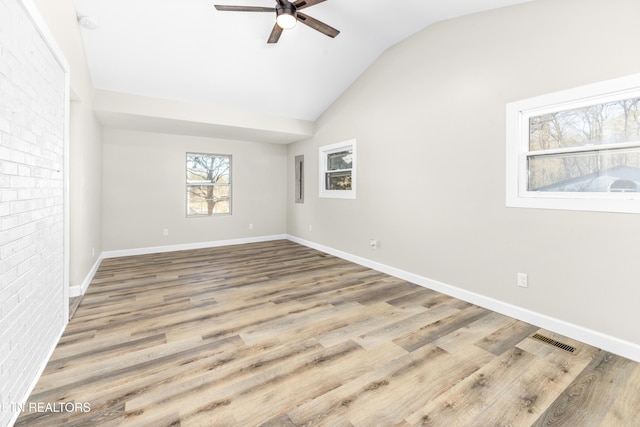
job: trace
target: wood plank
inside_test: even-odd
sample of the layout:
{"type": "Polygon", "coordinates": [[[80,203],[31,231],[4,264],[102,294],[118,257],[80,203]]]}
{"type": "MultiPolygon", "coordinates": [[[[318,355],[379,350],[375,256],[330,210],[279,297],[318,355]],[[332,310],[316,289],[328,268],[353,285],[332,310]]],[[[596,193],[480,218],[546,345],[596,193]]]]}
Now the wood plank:
{"type": "Polygon", "coordinates": [[[613,403],[609,408],[601,423],[602,426],[613,426],[624,425],[631,420],[638,420],[640,413],[640,382],[640,366],[633,362],[629,364],[629,369],[635,365],[635,369],[631,373],[626,381],[625,386],[620,387],[620,391],[616,397],[613,403]]]}
{"type": "Polygon", "coordinates": [[[426,426],[471,425],[484,425],[479,420],[483,413],[493,405],[495,401],[508,395],[513,383],[519,379],[522,372],[535,360],[535,356],[517,348],[493,360],[437,398],[432,401],[406,419],[410,423],[421,423],[426,426]]]}
{"type": "Polygon", "coordinates": [[[599,426],[625,385],[629,383],[629,378],[637,368],[637,364],[629,360],[601,350],[593,360],[546,410],[532,426],[549,426],[564,425],[568,422],[583,426],[599,426]]]}
{"type": "MultiPolygon", "coordinates": [[[[396,338],[401,337],[412,336],[418,329],[425,328],[436,323],[450,316],[457,317],[461,311],[456,308],[448,305],[440,305],[433,308],[395,322],[387,324],[377,329],[366,333],[356,338],[356,342],[365,347],[370,347],[378,345],[382,342],[395,340],[393,341],[402,347],[402,340],[396,338]]],[[[414,349],[410,350],[404,347],[408,352],[414,349]]]]}
{"type": "Polygon", "coordinates": [[[465,355],[472,348],[480,348],[474,344],[482,338],[493,333],[503,327],[511,323],[513,319],[507,317],[496,313],[491,313],[480,318],[435,340],[433,343],[444,349],[452,354],[461,355],[465,355]]]}
{"type": "Polygon", "coordinates": [[[429,324],[420,327],[394,340],[394,342],[404,348],[408,351],[412,351],[456,330],[466,326],[471,323],[491,313],[487,310],[476,306],[471,306],[465,309],[429,324]]]}
{"type": "Polygon", "coordinates": [[[337,343],[345,340],[356,339],[360,336],[365,336],[376,330],[380,330],[389,324],[394,324],[402,320],[425,311],[423,307],[414,307],[397,309],[384,302],[381,303],[365,306],[350,318],[344,318],[349,321],[343,326],[338,326],[324,333],[319,334],[316,339],[325,346],[331,346],[337,343]]]}
{"type": "Polygon", "coordinates": [[[509,324],[490,334],[485,336],[474,344],[479,347],[499,356],[513,347],[525,338],[540,328],[517,320],[512,320],[509,324]]]}
{"type": "Polygon", "coordinates": [[[575,376],[586,366],[587,361],[576,357],[566,352],[557,352],[553,358],[536,358],[520,372],[519,378],[512,382],[507,393],[499,398],[500,405],[493,404],[478,416],[477,422],[483,425],[531,425],[542,415],[543,409],[548,407],[570,383],[575,376]]]}

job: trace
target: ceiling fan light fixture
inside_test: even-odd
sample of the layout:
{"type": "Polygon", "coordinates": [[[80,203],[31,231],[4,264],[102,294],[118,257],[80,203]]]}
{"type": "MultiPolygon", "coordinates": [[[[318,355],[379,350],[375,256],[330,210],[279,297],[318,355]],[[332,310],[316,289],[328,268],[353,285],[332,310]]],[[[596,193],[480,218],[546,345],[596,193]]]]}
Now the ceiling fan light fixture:
{"type": "Polygon", "coordinates": [[[288,3],[284,5],[279,5],[276,9],[276,15],[277,13],[276,21],[277,25],[284,30],[288,30],[294,28],[297,22],[295,6],[291,3],[288,3]]]}

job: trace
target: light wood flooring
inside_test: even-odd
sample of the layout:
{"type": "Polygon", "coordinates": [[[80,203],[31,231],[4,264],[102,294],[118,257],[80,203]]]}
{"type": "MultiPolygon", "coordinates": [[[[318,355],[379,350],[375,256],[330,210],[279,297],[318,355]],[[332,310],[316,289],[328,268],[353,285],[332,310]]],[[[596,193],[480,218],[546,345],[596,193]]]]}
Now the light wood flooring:
{"type": "Polygon", "coordinates": [[[82,295],[77,297],[73,297],[69,299],[69,318],[70,320],[73,316],[82,299],[82,295]]]}
{"type": "Polygon", "coordinates": [[[91,411],[22,413],[16,426],[522,426],[640,426],[640,364],[473,305],[287,241],[272,242],[104,260],[30,398],[33,403],[88,403],[91,411]],[[576,347],[573,354],[529,337],[536,332],[576,347]]]}

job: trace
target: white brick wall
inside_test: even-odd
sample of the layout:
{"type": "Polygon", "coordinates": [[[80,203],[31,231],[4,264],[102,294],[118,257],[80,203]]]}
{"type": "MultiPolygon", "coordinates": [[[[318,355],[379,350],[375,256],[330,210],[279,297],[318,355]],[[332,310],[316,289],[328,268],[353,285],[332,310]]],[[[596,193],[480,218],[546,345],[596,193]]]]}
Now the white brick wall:
{"type": "Polygon", "coordinates": [[[44,364],[65,324],[64,259],[64,154],[65,74],[19,0],[0,0],[0,426],[9,425],[17,414],[1,410],[22,403],[44,364]]]}

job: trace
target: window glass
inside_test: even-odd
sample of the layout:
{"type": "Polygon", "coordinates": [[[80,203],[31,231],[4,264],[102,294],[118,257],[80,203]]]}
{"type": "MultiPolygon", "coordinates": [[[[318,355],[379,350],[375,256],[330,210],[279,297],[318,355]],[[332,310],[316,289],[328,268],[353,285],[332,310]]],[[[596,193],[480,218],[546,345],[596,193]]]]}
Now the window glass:
{"type": "Polygon", "coordinates": [[[352,150],[347,150],[328,154],[327,158],[328,165],[327,170],[335,170],[350,169],[352,164],[352,150]]]}
{"type": "Polygon", "coordinates": [[[598,104],[531,117],[529,121],[529,150],[533,151],[574,147],[595,146],[625,142],[640,141],[640,98],[634,98],[598,104]]]}
{"type": "Polygon", "coordinates": [[[558,154],[542,156],[531,156],[528,161],[529,167],[528,191],[567,192],[609,192],[613,182],[622,179],[640,184],[640,147],[632,149],[608,150],[602,150],[569,154],[558,154]]]}
{"type": "Polygon", "coordinates": [[[326,188],[329,190],[351,190],[352,186],[351,171],[345,171],[341,172],[330,172],[326,173],[326,188]]]}

